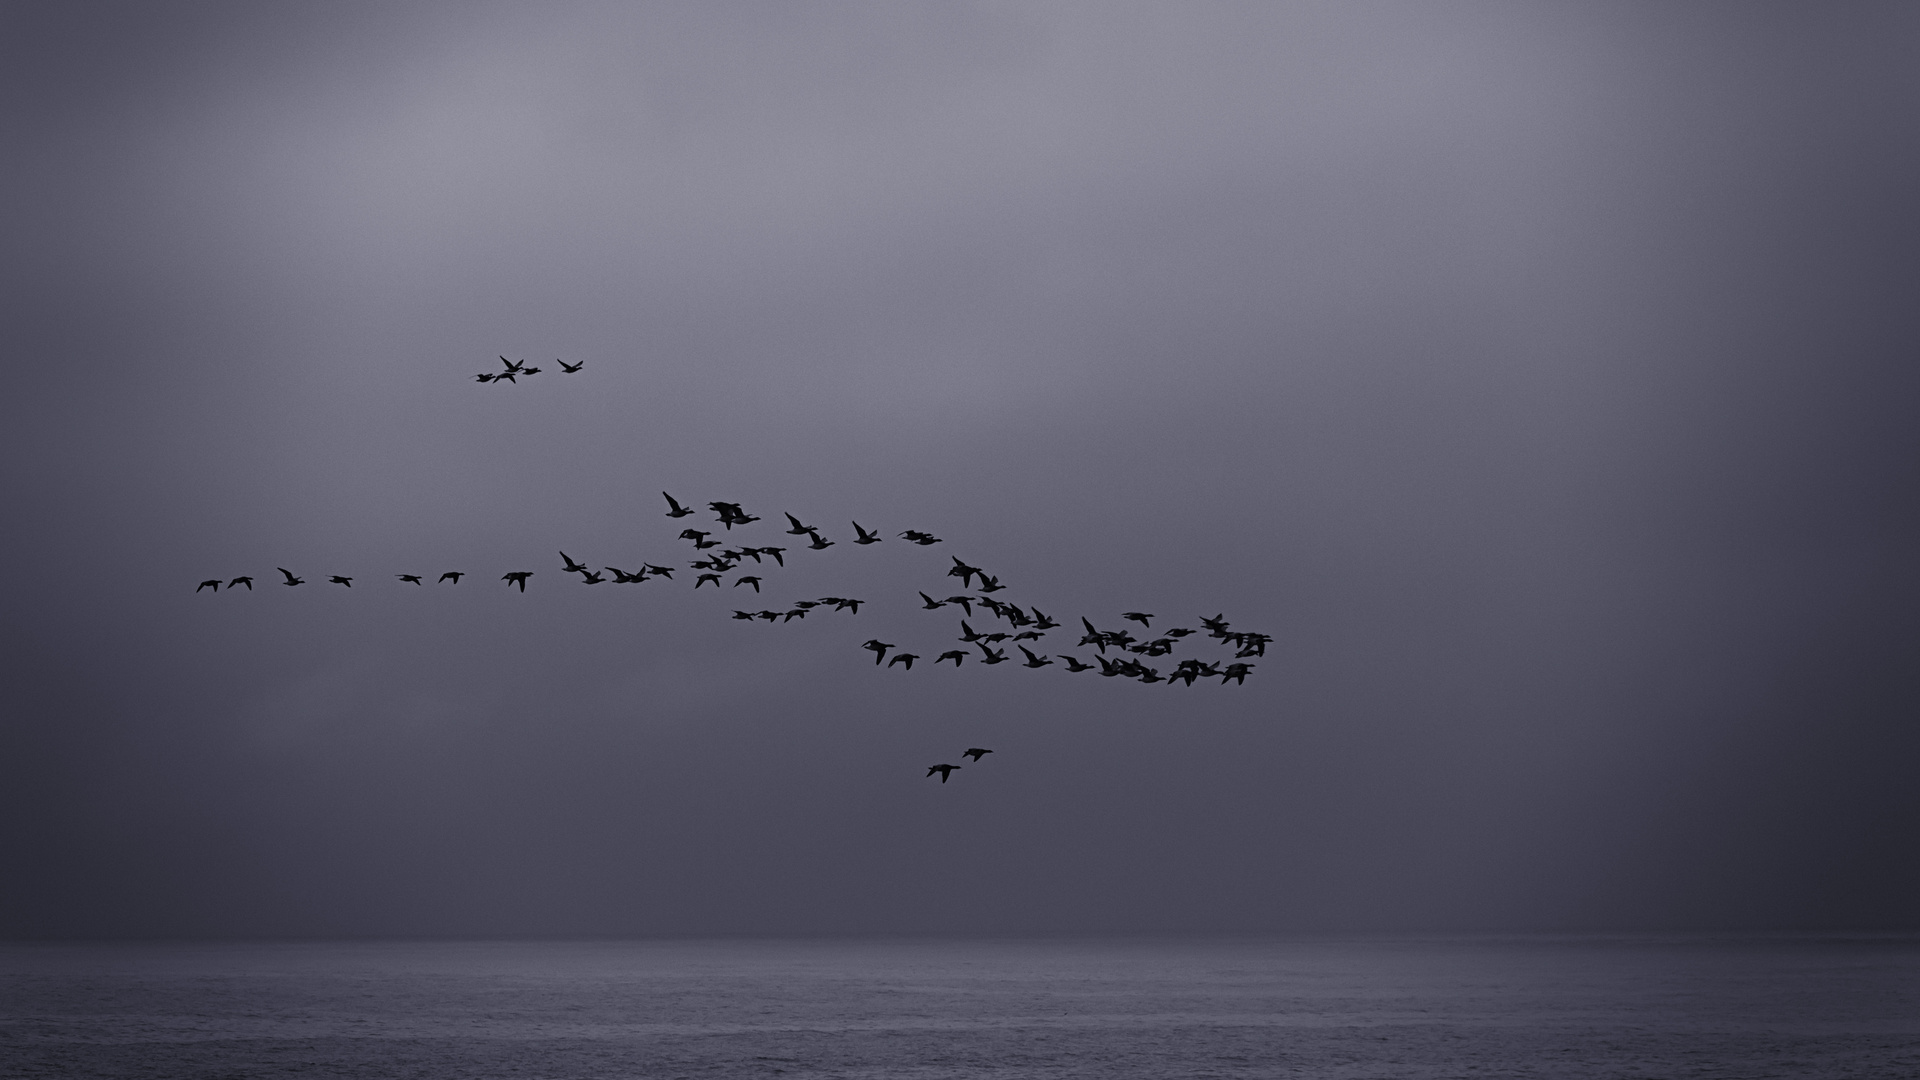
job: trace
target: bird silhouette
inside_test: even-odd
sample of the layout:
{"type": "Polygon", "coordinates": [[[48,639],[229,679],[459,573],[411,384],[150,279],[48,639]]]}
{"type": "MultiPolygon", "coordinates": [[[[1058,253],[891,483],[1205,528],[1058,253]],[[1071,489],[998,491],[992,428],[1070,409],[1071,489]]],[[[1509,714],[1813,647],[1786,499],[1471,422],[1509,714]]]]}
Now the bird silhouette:
{"type": "Polygon", "coordinates": [[[985,754],[994,752],[990,749],[974,747],[964,751],[962,756],[970,758],[977,763],[985,754]]]}
{"type": "Polygon", "coordinates": [[[925,546],[942,542],[940,539],[922,531],[908,530],[899,534],[900,537],[918,545],[925,546]]]}
{"type": "Polygon", "coordinates": [[[977,645],[985,654],[981,662],[988,665],[1004,662],[1008,659],[1002,651],[996,651],[984,643],[977,645]]]}
{"type": "Polygon", "coordinates": [[[786,549],[781,547],[761,547],[756,549],[759,553],[772,556],[778,565],[784,567],[784,562],[782,554],[786,549]]]}
{"type": "Polygon", "coordinates": [[[968,654],[962,650],[951,650],[941,654],[935,661],[936,663],[952,659],[956,668],[960,667],[963,661],[968,654]]]}
{"type": "Polygon", "coordinates": [[[587,585],[602,583],[607,580],[605,576],[596,572],[582,570],[582,582],[587,585]]]}
{"type": "Polygon", "coordinates": [[[334,575],[329,577],[330,583],[337,583],[350,588],[351,586],[352,578],[346,576],[334,575]]]}
{"type": "Polygon", "coordinates": [[[614,574],[614,583],[640,583],[646,580],[644,571],[638,572],[628,572],[616,567],[609,567],[604,568],[614,574]]]}
{"type": "Polygon", "coordinates": [[[568,365],[563,361],[556,359],[556,363],[559,365],[563,372],[570,374],[579,372],[584,366],[584,361],[572,365],[568,365]]]}
{"type": "Polygon", "coordinates": [[[524,594],[526,590],[527,579],[533,576],[533,572],[523,572],[511,572],[504,575],[502,580],[506,581],[512,586],[517,585],[524,594]]]}
{"type": "Polygon", "coordinates": [[[520,372],[520,374],[529,375],[541,373],[542,369],[538,367],[524,367],[520,372]]]}
{"type": "Polygon", "coordinates": [[[492,373],[478,373],[475,377],[478,382],[485,383],[494,381],[497,376],[492,373]]]}
{"type": "Polygon", "coordinates": [[[946,599],[943,603],[956,604],[961,605],[970,618],[972,614],[972,604],[975,598],[965,595],[956,595],[946,599]]]}
{"type": "Polygon", "coordinates": [[[743,584],[751,584],[756,594],[760,592],[760,586],[761,578],[757,576],[748,575],[737,578],[732,587],[738,587],[743,584]]]}
{"type": "Polygon", "coordinates": [[[869,532],[859,525],[857,521],[852,522],[858,536],[855,543],[861,545],[881,542],[881,538],[874,532],[869,532]]]}
{"type": "Polygon", "coordinates": [[[811,549],[818,550],[822,550],[833,545],[835,542],[827,540],[820,536],[818,532],[809,530],[809,534],[812,538],[812,542],[808,545],[811,549]]]}
{"type": "Polygon", "coordinates": [[[277,568],[285,577],[286,580],[282,583],[287,586],[296,586],[304,583],[304,579],[297,577],[290,572],[283,568],[277,568]]]}
{"type": "Polygon", "coordinates": [[[971,579],[973,575],[983,573],[979,568],[970,566],[957,557],[952,557],[955,565],[948,570],[948,576],[961,576],[964,586],[971,587],[971,579]]]}
{"type": "Polygon", "coordinates": [[[211,579],[202,581],[196,588],[196,593],[210,587],[217,593],[222,585],[222,579],[211,579]]]}
{"type": "Polygon", "coordinates": [[[717,520],[723,523],[729,530],[733,524],[747,524],[761,519],[756,516],[746,514],[738,503],[716,502],[708,503],[710,509],[714,510],[718,516],[717,520]]]}
{"type": "Polygon", "coordinates": [[[916,654],[902,652],[894,655],[886,664],[889,668],[895,664],[904,663],[908,670],[911,669],[913,661],[920,657],[916,654]]]}
{"type": "Polygon", "coordinates": [[[942,784],[946,783],[951,772],[959,770],[961,766],[942,763],[930,766],[926,775],[930,777],[937,773],[941,776],[942,784]]]}
{"type": "Polygon", "coordinates": [[[450,579],[457,585],[461,577],[465,576],[465,572],[445,572],[440,577],[437,583],[446,581],[450,579]]]}
{"type": "Polygon", "coordinates": [[[733,612],[732,618],[736,620],[752,621],[757,617],[755,613],[743,611],[736,609],[733,612]]]}
{"type": "Polygon", "coordinates": [[[876,667],[880,664],[887,650],[893,648],[893,644],[881,642],[877,639],[872,639],[862,644],[862,648],[874,652],[876,657],[875,661],[876,667]]]}
{"type": "Polygon", "coordinates": [[[967,643],[976,643],[980,641],[983,636],[971,628],[967,620],[963,619],[961,625],[963,632],[963,636],[957,640],[967,643]]]}
{"type": "Polygon", "coordinates": [[[936,601],[923,591],[917,594],[923,599],[925,610],[934,610],[947,605],[947,601],[936,601]]]}
{"type": "Polygon", "coordinates": [[[1037,656],[1024,646],[1017,646],[1028,658],[1024,665],[1030,668],[1036,668],[1051,665],[1053,661],[1047,657],[1037,656]]]}
{"type": "Polygon", "coordinates": [[[990,593],[1004,589],[1006,586],[1001,585],[997,577],[980,572],[981,584],[978,588],[981,593],[990,593]]]}
{"type": "Polygon", "coordinates": [[[420,575],[401,574],[395,576],[400,580],[404,582],[410,582],[416,585],[423,585],[420,575]]]}
{"type": "Polygon", "coordinates": [[[1103,655],[1108,640],[1105,633],[1096,629],[1087,618],[1083,616],[1082,621],[1088,633],[1080,639],[1080,645],[1092,644],[1096,646],[1103,655]]]}
{"type": "Polygon", "coordinates": [[[513,383],[517,386],[517,380],[514,373],[510,372],[494,374],[494,381],[507,381],[513,383]]]}
{"type": "Polygon", "coordinates": [[[1222,685],[1231,680],[1244,686],[1244,680],[1254,665],[1242,663],[1235,663],[1227,666],[1222,674],[1222,685]]]}
{"type": "Polygon", "coordinates": [[[510,362],[504,356],[500,356],[499,358],[509,373],[516,372],[523,370],[524,361],[520,362],[510,362]]]}
{"type": "Polygon", "coordinates": [[[1032,610],[1035,617],[1035,628],[1042,631],[1056,628],[1062,624],[1046,616],[1037,606],[1032,610]]]}
{"type": "Polygon", "coordinates": [[[1132,612],[1124,612],[1121,618],[1138,622],[1144,626],[1150,626],[1149,620],[1154,617],[1152,613],[1132,612]]]}
{"type": "Polygon", "coordinates": [[[666,515],[672,519],[691,515],[694,510],[681,506],[669,493],[661,492],[671,508],[666,515]]]}
{"type": "Polygon", "coordinates": [[[568,572],[587,573],[589,568],[584,565],[576,562],[569,557],[563,550],[559,552],[565,564],[563,568],[563,572],[568,572]]]}
{"type": "Polygon", "coordinates": [[[1079,672],[1093,669],[1094,665],[1085,664],[1074,657],[1066,654],[1060,654],[1059,657],[1067,666],[1067,670],[1071,672],[1079,672]]]}
{"type": "Polygon", "coordinates": [[[806,535],[815,532],[813,527],[802,524],[799,519],[790,513],[785,514],[791,526],[786,533],[793,535],[806,535]]]}
{"type": "Polygon", "coordinates": [[[694,585],[696,589],[705,583],[712,582],[717,588],[721,581],[721,575],[713,572],[699,574],[694,585]]]}
{"type": "Polygon", "coordinates": [[[229,592],[234,585],[245,585],[248,591],[252,591],[252,577],[243,575],[235,578],[228,582],[228,586],[229,592]]]}
{"type": "Polygon", "coordinates": [[[671,567],[643,563],[643,573],[666,578],[672,581],[672,574],[675,568],[671,567]]]}

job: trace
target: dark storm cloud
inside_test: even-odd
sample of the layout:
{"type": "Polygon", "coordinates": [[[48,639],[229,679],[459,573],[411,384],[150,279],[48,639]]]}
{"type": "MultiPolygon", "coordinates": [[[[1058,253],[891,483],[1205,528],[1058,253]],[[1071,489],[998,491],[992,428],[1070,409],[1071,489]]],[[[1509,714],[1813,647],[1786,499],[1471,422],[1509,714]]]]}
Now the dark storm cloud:
{"type": "Polygon", "coordinates": [[[4,809],[10,933],[460,933],[1892,924],[1912,908],[1914,571],[1914,18],[1900,9],[1165,6],[461,7],[46,9],[10,15],[7,332],[16,360],[4,409],[9,583],[4,809]],[[1216,610],[1277,640],[1245,687],[1153,688],[1047,670],[876,670],[856,643],[870,636],[937,653],[956,620],[912,609],[954,553],[1002,573],[1018,597],[1069,620],[1141,608],[1187,624],[1216,610]],[[586,589],[559,573],[559,548],[596,565],[684,560],[657,492],[815,521],[844,543],[768,575],[769,603],[836,592],[872,601],[860,614],[745,627],[684,583],[586,589]],[[946,536],[940,547],[851,546],[849,520],[946,536]],[[474,384],[499,352],[549,366],[521,387],[474,384]],[[920,772],[971,744],[1000,750],[941,786],[920,772]],[[194,581],[242,572],[258,591],[193,596],[194,581]],[[472,579],[416,592],[393,573],[472,572],[472,579]],[[537,571],[524,596],[496,580],[509,568],[537,571]]]}

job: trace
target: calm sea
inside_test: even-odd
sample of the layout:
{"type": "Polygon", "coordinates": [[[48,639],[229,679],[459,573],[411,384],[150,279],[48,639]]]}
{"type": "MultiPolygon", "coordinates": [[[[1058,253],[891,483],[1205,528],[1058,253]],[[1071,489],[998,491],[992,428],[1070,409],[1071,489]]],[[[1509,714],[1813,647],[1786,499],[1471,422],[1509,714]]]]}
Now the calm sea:
{"type": "Polygon", "coordinates": [[[1619,1077],[1920,1077],[1920,938],[1507,938],[1168,940],[885,940],[73,945],[0,945],[0,1075],[11,1077],[737,1077],[1619,1077]]]}

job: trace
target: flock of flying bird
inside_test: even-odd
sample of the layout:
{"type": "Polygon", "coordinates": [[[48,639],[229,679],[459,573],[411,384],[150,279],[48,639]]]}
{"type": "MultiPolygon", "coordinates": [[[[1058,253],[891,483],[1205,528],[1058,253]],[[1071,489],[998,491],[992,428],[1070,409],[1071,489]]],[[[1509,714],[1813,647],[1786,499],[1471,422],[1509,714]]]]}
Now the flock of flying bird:
{"type": "MultiPolygon", "coordinates": [[[[1035,669],[1055,665],[1055,656],[1069,673],[1090,672],[1144,683],[1192,683],[1205,677],[1242,685],[1254,666],[1246,660],[1264,656],[1270,635],[1231,630],[1222,615],[1198,619],[1207,636],[1233,648],[1232,662],[1184,658],[1165,674],[1144,660],[1165,656],[1201,630],[1183,627],[1166,628],[1145,640],[1126,629],[1101,630],[1083,616],[1078,646],[1097,649],[1090,663],[1070,654],[1041,655],[1027,647],[1063,625],[1033,605],[1031,611],[991,595],[1006,588],[997,577],[954,556],[945,575],[960,578],[968,592],[937,599],[923,591],[918,594],[925,611],[955,606],[964,610],[958,642],[979,649],[978,662],[990,666],[1008,662],[1006,641],[1025,656],[1022,666],[1035,669]],[[1009,630],[978,631],[969,624],[979,612],[1008,623],[1009,630]]],[[[760,594],[767,560],[784,569],[786,546],[730,544],[709,531],[688,527],[679,534],[700,557],[686,567],[699,572],[692,587],[723,589],[725,577],[752,561],[755,572],[737,575],[725,591],[747,586],[760,594]]],[[[582,584],[637,584],[658,579],[672,580],[679,567],[642,562],[633,570],[608,565],[596,570],[561,551],[562,574],[579,574],[582,584]]],[[[788,623],[821,609],[858,615],[862,599],[831,596],[795,601],[781,609],[733,610],[734,620],[788,623]]],[[[874,638],[859,646],[873,653],[875,666],[911,668],[922,656],[874,638]]],[[[737,503],[716,501],[706,504],[726,532],[761,520],[737,503]]],[[[789,512],[786,534],[807,539],[805,550],[823,550],[837,544],[789,512]]],[[[513,382],[542,370],[501,358],[505,371],[478,373],[479,382],[513,382]]],[[[254,577],[243,575],[227,579],[204,579],[194,591],[245,588],[252,592],[254,577]]],[[[919,530],[904,530],[897,537],[920,547],[941,543],[940,538],[919,530]]],[[[957,670],[974,653],[964,648],[948,648],[933,663],[951,661],[957,670]]],[[[880,543],[885,538],[855,521],[853,545],[880,543]]],[[[535,571],[516,570],[500,579],[523,593],[535,571]]],[[[697,513],[663,491],[671,520],[697,513]]],[[[1155,614],[1131,610],[1120,617],[1150,631],[1155,614]]],[[[940,775],[943,785],[959,764],[929,765],[927,776],[940,775]]],[[[440,574],[435,583],[458,585],[467,572],[452,570],[440,574]]],[[[305,584],[307,579],[278,567],[287,588],[305,584]]],[[[394,574],[400,583],[424,586],[424,574],[394,574]]],[[[990,749],[973,747],[962,754],[977,764],[990,749]]],[[[353,588],[353,576],[330,575],[327,582],[353,588]]],[[[557,362],[566,374],[578,373],[586,364],[557,362]]]]}
{"type": "MultiPolygon", "coordinates": [[[[1054,654],[1069,673],[1096,671],[1103,677],[1123,677],[1146,684],[1179,682],[1189,686],[1203,677],[1242,684],[1254,665],[1243,661],[1264,655],[1270,634],[1232,630],[1223,615],[1198,620],[1208,636],[1235,649],[1231,664],[1185,657],[1165,675],[1143,659],[1165,656],[1200,630],[1176,626],[1144,640],[1127,629],[1100,629],[1084,616],[1080,620],[1085,631],[1076,644],[1098,650],[1090,662],[1069,653],[1054,654]]],[[[979,649],[978,662],[990,666],[1009,661],[1007,641],[1025,657],[1022,666],[1035,669],[1055,665],[1055,657],[1038,654],[1024,642],[1036,643],[1061,624],[1035,605],[1031,611],[991,595],[1006,588],[997,577],[956,557],[945,573],[979,594],[961,593],[938,600],[923,590],[918,595],[925,611],[957,606],[964,612],[957,641],[979,649]],[[979,611],[1009,624],[1009,630],[980,631],[970,625],[979,611]]],[[[686,528],[678,535],[702,555],[687,567],[700,572],[692,583],[695,591],[709,584],[720,591],[726,577],[750,559],[759,568],[769,559],[784,568],[787,546],[727,545],[710,531],[686,528]]],[[[579,574],[582,584],[637,584],[656,579],[672,580],[679,567],[642,562],[633,570],[608,565],[597,570],[561,551],[562,573],[579,574]]],[[[829,596],[795,601],[783,609],[733,610],[734,620],[788,623],[821,609],[858,614],[863,598],[829,596]]],[[[923,656],[874,637],[859,646],[873,653],[876,666],[912,668],[923,656]]],[[[761,520],[734,502],[708,503],[726,530],[761,520]]],[[[789,513],[787,534],[808,537],[807,550],[822,550],[837,544],[789,513]]],[[[254,578],[244,575],[227,580],[206,579],[194,591],[244,586],[251,592],[254,578]]],[[[932,663],[952,662],[957,669],[975,653],[951,647],[937,656],[932,663]]],[[[760,594],[764,578],[757,572],[737,575],[728,590],[748,586],[760,594]]],[[[501,580],[523,592],[535,571],[518,570],[503,574],[501,580]]],[[[943,542],[939,537],[908,529],[898,536],[921,547],[943,542]]],[[[855,521],[856,545],[870,545],[884,538],[855,521]]],[[[1150,631],[1154,613],[1127,611],[1121,617],[1150,631]]],[[[670,519],[696,513],[664,492],[670,519]]],[[[445,571],[435,582],[458,584],[466,571],[445,571]]],[[[307,583],[291,571],[277,567],[288,587],[307,583]]],[[[423,574],[395,574],[399,582],[424,586],[423,574]]],[[[351,589],[354,577],[330,574],[328,581],[351,589]]]]}
{"type": "MultiPolygon", "coordinates": [[[[498,357],[505,366],[505,371],[477,373],[475,380],[482,383],[495,382],[509,382],[517,385],[517,376],[529,376],[541,373],[542,369],[538,367],[529,367],[524,360],[517,362],[509,361],[503,356],[498,357]]],[[[578,373],[585,365],[584,360],[570,366],[562,360],[555,359],[563,373],[572,374],[578,373]]]]}

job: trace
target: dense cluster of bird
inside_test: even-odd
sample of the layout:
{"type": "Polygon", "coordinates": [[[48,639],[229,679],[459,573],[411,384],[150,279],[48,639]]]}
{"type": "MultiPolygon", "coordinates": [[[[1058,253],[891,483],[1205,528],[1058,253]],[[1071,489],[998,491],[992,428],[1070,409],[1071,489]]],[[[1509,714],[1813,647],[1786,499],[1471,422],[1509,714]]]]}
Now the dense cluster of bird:
{"type": "MultiPolygon", "coordinates": [[[[973,590],[937,599],[924,590],[917,593],[924,611],[960,607],[958,643],[978,649],[978,662],[989,667],[1010,661],[1008,649],[1018,649],[1029,669],[1059,665],[1069,673],[1097,672],[1102,677],[1191,686],[1201,678],[1242,685],[1255,665],[1246,661],[1265,655],[1270,634],[1233,630],[1222,614],[1198,619],[1201,629],[1174,626],[1144,638],[1127,629],[1100,629],[1084,615],[1077,646],[1094,648],[1091,661],[1064,651],[1045,656],[1028,647],[1064,625],[1035,605],[1021,606],[992,595],[1006,589],[999,577],[954,556],[945,574],[973,590]],[[1167,656],[1200,633],[1233,649],[1231,661],[1184,657],[1165,673],[1145,660],[1167,656]],[[970,623],[984,614],[1006,623],[1009,629],[976,630],[970,623]]],[[[711,531],[688,527],[677,538],[690,542],[697,557],[685,567],[699,572],[692,582],[696,591],[707,585],[726,592],[746,585],[759,595],[767,562],[784,569],[787,546],[728,544],[711,531]],[[756,568],[726,581],[750,559],[756,568]]],[[[680,567],[641,561],[635,570],[610,565],[596,569],[561,551],[561,574],[577,574],[582,584],[639,584],[658,579],[672,580],[680,567]]],[[[789,623],[822,609],[858,615],[864,599],[836,596],[797,600],[779,608],[731,611],[733,620],[789,623]]],[[[870,637],[859,647],[874,654],[874,665],[911,671],[924,654],[901,650],[895,644],[870,637]]],[[[706,505],[726,532],[762,520],[735,502],[713,501],[706,505]]],[[[791,513],[785,513],[788,535],[808,537],[807,550],[823,550],[837,543],[791,513]]],[[[975,653],[965,648],[946,648],[932,662],[951,662],[957,670],[975,653]]],[[[698,512],[663,491],[669,519],[683,519],[698,512]]],[[[1155,613],[1128,610],[1119,616],[1150,634],[1155,613]]],[[[897,536],[921,547],[944,542],[924,531],[906,529],[897,536]]],[[[500,579],[523,593],[535,571],[514,570],[500,579]]],[[[881,542],[885,538],[854,520],[855,546],[881,542]]],[[[238,585],[252,591],[253,577],[243,575],[223,581],[230,592],[238,585]]],[[[466,571],[441,572],[435,584],[459,584],[466,571]]],[[[424,586],[424,575],[404,573],[394,575],[401,583],[424,586]]],[[[306,579],[277,567],[287,587],[303,585],[306,579]]],[[[351,589],[354,577],[332,574],[326,580],[351,589]]],[[[221,590],[223,579],[206,579],[195,590],[221,590]]]]}
{"type": "MultiPolygon", "coordinates": [[[[525,361],[510,361],[504,356],[499,357],[506,370],[498,372],[482,372],[475,375],[475,380],[482,383],[501,382],[517,384],[517,377],[537,375],[544,369],[534,366],[527,366],[525,361]]],[[[563,373],[574,374],[582,370],[585,364],[584,360],[571,365],[557,359],[555,363],[559,365],[563,373]]]]}

